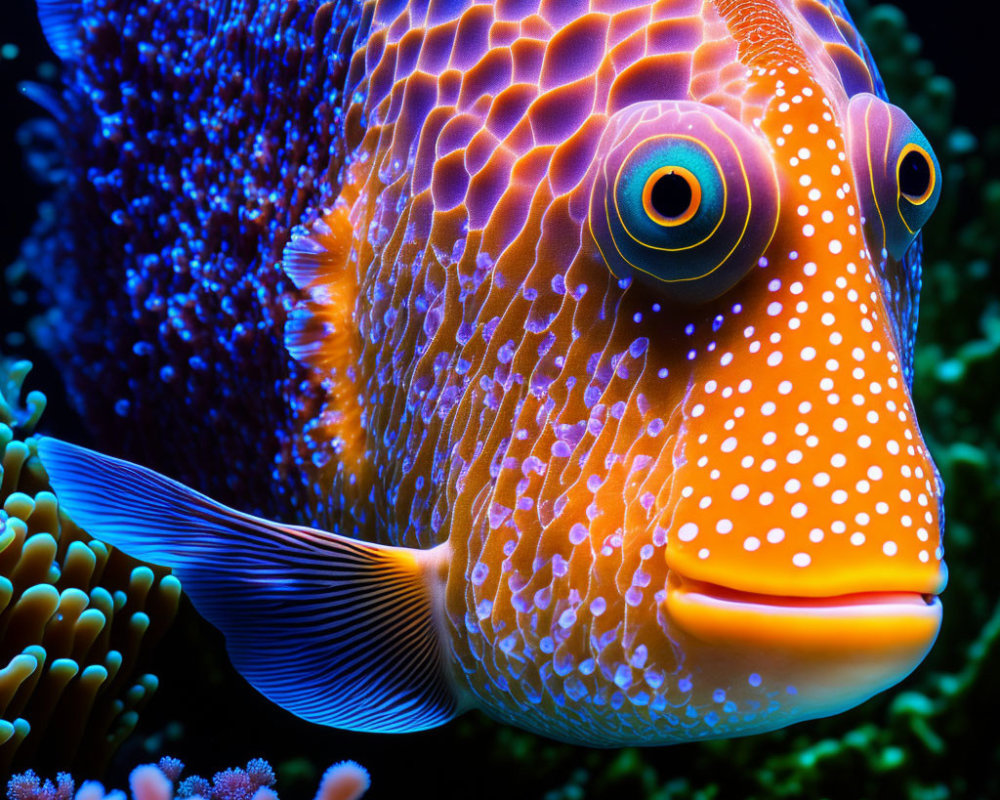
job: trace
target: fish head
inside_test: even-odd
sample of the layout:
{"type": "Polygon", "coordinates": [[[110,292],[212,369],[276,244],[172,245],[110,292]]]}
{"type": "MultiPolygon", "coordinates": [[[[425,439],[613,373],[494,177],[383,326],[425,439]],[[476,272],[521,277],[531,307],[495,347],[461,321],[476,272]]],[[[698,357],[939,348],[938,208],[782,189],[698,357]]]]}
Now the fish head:
{"type": "Polygon", "coordinates": [[[441,597],[455,682],[467,699],[503,720],[559,738],[591,744],[651,744],[757,732],[848,708],[906,676],[928,651],[940,626],[942,487],[915,420],[909,383],[920,247],[913,239],[936,201],[940,172],[930,147],[902,112],[871,94],[848,90],[813,35],[773,3],[720,0],[683,19],[672,5],[639,3],[615,13],[585,12],[572,4],[544,4],[546,17],[512,6],[471,5],[466,32],[491,30],[490,47],[442,49],[437,37],[389,24],[367,44],[367,94],[346,116],[369,124],[348,173],[358,302],[349,319],[361,327],[339,397],[360,397],[355,425],[360,476],[335,496],[340,508],[361,508],[342,528],[376,522],[391,544],[448,545],[449,561],[441,597]],[[395,77],[421,36],[427,36],[426,71],[450,51],[447,70],[395,77]]]}
{"type": "Polygon", "coordinates": [[[659,315],[673,354],[661,350],[674,389],[648,395],[676,405],[670,416],[671,454],[655,504],[667,571],[659,602],[667,631],[684,655],[684,669],[698,672],[733,698],[767,681],[786,708],[777,714],[786,721],[826,715],[854,705],[904,677],[924,658],[938,633],[946,571],[942,556],[942,486],[916,421],[909,384],[909,356],[914,332],[899,310],[899,288],[917,280],[909,250],[940,193],[940,169],[929,143],[903,111],[870,94],[847,95],[818,79],[805,64],[756,65],[749,94],[763,99],[742,104],[743,119],[713,105],[686,101],[635,104],[613,115],[604,136],[589,211],[589,227],[603,263],[635,294],[659,297],[659,315]]]}

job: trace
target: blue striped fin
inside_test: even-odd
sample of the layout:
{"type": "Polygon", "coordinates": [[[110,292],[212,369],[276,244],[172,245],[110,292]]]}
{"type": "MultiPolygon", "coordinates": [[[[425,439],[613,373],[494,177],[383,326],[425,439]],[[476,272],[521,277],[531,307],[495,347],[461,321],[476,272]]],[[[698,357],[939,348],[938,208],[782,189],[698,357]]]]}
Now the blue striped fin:
{"type": "Polygon", "coordinates": [[[48,44],[59,58],[65,60],[76,55],[79,47],[80,23],[83,13],[82,0],[37,0],[39,21],[48,44]]]}
{"type": "Polygon", "coordinates": [[[436,727],[457,714],[457,702],[448,681],[423,568],[430,552],[375,545],[312,529],[282,525],[237,512],[151,470],[48,437],[39,438],[38,451],[61,505],[85,531],[136,558],[173,569],[198,610],[224,633],[234,666],[266,697],[309,721],[336,727],[373,732],[404,732],[436,727]]]}

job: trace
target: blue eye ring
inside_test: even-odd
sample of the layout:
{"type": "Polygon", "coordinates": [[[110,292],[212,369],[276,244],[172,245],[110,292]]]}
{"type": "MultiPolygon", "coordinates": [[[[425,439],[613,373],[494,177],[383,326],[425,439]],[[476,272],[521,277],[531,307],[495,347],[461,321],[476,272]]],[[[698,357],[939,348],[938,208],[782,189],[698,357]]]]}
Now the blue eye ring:
{"type": "MultiPolygon", "coordinates": [[[[729,204],[728,190],[721,165],[715,155],[697,138],[684,134],[671,133],[643,138],[626,153],[617,172],[609,195],[613,200],[613,214],[619,228],[627,238],[615,244],[617,252],[633,269],[649,273],[634,257],[623,252],[633,246],[642,248],[644,252],[681,253],[698,248],[714,237],[725,219],[729,204]],[[682,224],[666,225],[649,215],[645,207],[644,198],[650,179],[663,168],[682,169],[698,181],[699,204],[682,224]],[[701,178],[695,178],[695,170],[703,174],[701,178]],[[684,161],[692,168],[683,167],[684,161]]],[[[658,279],[669,283],[701,279],[713,269],[702,273],[658,279]]]]}
{"type": "Polygon", "coordinates": [[[664,227],[675,227],[684,224],[694,217],[700,207],[702,195],[701,185],[697,178],[690,170],[678,165],[669,165],[658,168],[650,175],[643,188],[642,199],[644,211],[653,222],[664,227]],[[679,214],[669,216],[662,213],[656,206],[655,198],[656,188],[660,183],[662,178],[677,177],[686,183],[690,196],[685,209],[679,214]]]}
{"type": "Polygon", "coordinates": [[[761,135],[724,111],[695,101],[640,102],[623,108],[609,119],[595,160],[587,224],[597,256],[617,279],[632,278],[670,300],[691,304],[709,302],[733,287],[759,262],[777,228],[780,193],[774,162],[761,135]],[[670,183],[656,187],[664,176],[675,176],[670,183]]]}

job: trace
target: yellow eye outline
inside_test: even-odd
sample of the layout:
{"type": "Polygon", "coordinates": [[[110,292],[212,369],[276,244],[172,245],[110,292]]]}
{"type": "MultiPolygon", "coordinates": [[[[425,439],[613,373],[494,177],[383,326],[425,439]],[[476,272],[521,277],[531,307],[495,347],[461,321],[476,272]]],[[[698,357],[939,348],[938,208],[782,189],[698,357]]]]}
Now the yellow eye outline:
{"type": "Polygon", "coordinates": [[[694,174],[683,166],[669,165],[657,169],[647,179],[642,192],[642,200],[644,211],[653,222],[663,227],[676,227],[684,224],[694,217],[700,207],[702,192],[700,183],[694,174]],[[673,217],[667,217],[661,214],[653,207],[652,200],[653,187],[664,175],[677,175],[686,181],[691,192],[691,200],[686,210],[680,215],[673,217]]]}
{"type": "Polygon", "coordinates": [[[937,177],[933,159],[927,151],[919,145],[911,142],[902,148],[896,162],[896,175],[898,196],[904,199],[913,206],[920,206],[927,202],[934,193],[937,181],[937,177]],[[924,193],[918,197],[906,194],[899,187],[899,172],[903,159],[911,152],[917,152],[924,158],[930,173],[930,180],[924,193]]]}

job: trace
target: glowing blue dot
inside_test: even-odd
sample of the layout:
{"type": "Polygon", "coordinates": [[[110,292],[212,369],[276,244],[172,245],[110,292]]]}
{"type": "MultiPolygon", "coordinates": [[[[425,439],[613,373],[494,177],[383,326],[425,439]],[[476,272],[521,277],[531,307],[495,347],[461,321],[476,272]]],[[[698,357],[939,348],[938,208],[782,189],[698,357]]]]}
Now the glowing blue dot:
{"type": "Polygon", "coordinates": [[[570,699],[575,701],[581,699],[587,695],[587,689],[583,682],[574,676],[570,676],[564,683],[564,689],[567,695],[570,699]]]}
{"type": "Polygon", "coordinates": [[[634,358],[638,358],[647,350],[649,343],[649,339],[646,337],[640,337],[632,342],[629,347],[629,353],[634,358]]]}
{"type": "Polygon", "coordinates": [[[485,580],[489,572],[489,568],[487,564],[482,562],[477,563],[472,572],[471,579],[473,585],[480,586],[485,580]]]}
{"type": "Polygon", "coordinates": [[[569,539],[572,545],[580,545],[588,536],[588,529],[580,523],[575,523],[571,528],[569,532],[569,539]]]}
{"type": "Polygon", "coordinates": [[[678,687],[679,691],[684,692],[688,692],[692,690],[693,684],[689,678],[682,678],[678,683],[678,687]]]}
{"type": "Polygon", "coordinates": [[[726,696],[726,692],[721,689],[716,689],[713,693],[713,701],[717,703],[721,703],[725,701],[726,696]]]}
{"type": "Polygon", "coordinates": [[[614,679],[614,683],[621,688],[627,688],[632,683],[631,669],[628,665],[620,664],[615,671],[614,679]]]}
{"type": "Polygon", "coordinates": [[[762,679],[760,675],[756,673],[752,673],[748,679],[749,684],[754,687],[758,687],[762,684],[762,679]]]}

